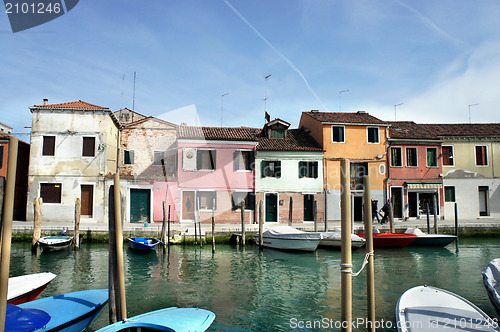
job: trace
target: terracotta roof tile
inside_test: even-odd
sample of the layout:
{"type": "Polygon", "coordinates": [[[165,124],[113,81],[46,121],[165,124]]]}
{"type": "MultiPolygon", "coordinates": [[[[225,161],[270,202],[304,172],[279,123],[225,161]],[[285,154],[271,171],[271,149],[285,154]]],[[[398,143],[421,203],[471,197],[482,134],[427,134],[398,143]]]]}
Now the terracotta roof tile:
{"type": "Polygon", "coordinates": [[[387,123],[365,112],[326,112],[311,111],[307,112],[303,112],[303,114],[306,114],[323,123],[337,123],[342,124],[346,123],[359,124],[373,124],[386,125],[387,123]]]}
{"type": "Polygon", "coordinates": [[[36,105],[32,107],[30,107],[31,109],[36,108],[40,108],[61,109],[69,109],[90,110],[106,110],[110,108],[104,107],[103,107],[92,104],[80,100],[78,101],[70,102],[54,104],[40,105],[36,105]]]}
{"type": "Polygon", "coordinates": [[[389,135],[391,139],[433,139],[437,140],[448,137],[485,137],[500,136],[500,123],[482,124],[417,124],[411,121],[401,121],[399,122],[390,122],[389,135]]]}
{"type": "Polygon", "coordinates": [[[177,134],[178,138],[183,139],[194,139],[217,140],[244,141],[257,141],[257,136],[261,129],[244,127],[206,127],[188,126],[182,125],[177,127],[177,134]]]}
{"type": "Polygon", "coordinates": [[[290,129],[286,131],[286,138],[269,138],[265,137],[263,131],[259,136],[259,142],[257,146],[257,150],[264,151],[316,151],[320,152],[324,150],[321,147],[305,130],[301,129],[290,129]]]}

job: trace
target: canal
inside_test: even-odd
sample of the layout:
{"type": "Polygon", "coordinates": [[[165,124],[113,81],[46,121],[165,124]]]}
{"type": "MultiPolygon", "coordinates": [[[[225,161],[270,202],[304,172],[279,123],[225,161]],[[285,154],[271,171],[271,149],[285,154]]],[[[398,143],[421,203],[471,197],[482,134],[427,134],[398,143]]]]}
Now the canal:
{"type": "MultiPolygon", "coordinates": [[[[216,253],[212,255],[211,246],[198,247],[177,245],[165,252],[161,249],[149,254],[139,254],[127,248],[124,253],[127,295],[128,316],[171,306],[204,308],[216,312],[217,318],[209,331],[305,331],[338,330],[334,327],[339,324],[341,299],[340,250],[319,249],[313,253],[291,253],[266,249],[262,251],[250,244],[244,248],[228,245],[218,245],[216,253]]],[[[376,300],[377,322],[380,327],[379,331],[396,331],[394,309],[399,296],[406,290],[414,286],[426,284],[446,289],[461,295],[480,307],[491,317],[496,317],[483,286],[481,272],[491,259],[500,257],[500,241],[493,238],[462,238],[457,246],[452,244],[444,248],[375,249],[376,300]]],[[[107,288],[108,245],[104,244],[84,244],[79,251],[68,251],[35,255],[31,253],[30,243],[12,243],[11,276],[49,271],[58,275],[41,295],[48,296],[88,289],[107,288]]],[[[353,318],[361,324],[366,314],[366,275],[363,271],[359,276],[353,278],[353,318]]],[[[108,324],[108,313],[106,308],[88,330],[93,331],[108,324]]],[[[357,271],[361,266],[364,256],[364,248],[353,250],[353,270],[357,271]]],[[[360,331],[364,325],[358,325],[360,331]]]]}

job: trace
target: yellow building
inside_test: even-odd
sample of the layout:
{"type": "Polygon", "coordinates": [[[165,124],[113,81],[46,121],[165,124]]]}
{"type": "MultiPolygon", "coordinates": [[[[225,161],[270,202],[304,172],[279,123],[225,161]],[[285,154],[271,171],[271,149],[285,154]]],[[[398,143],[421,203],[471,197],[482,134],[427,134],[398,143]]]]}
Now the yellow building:
{"type": "Polygon", "coordinates": [[[340,220],[340,197],[342,192],[341,179],[341,159],[345,158],[350,160],[350,180],[352,215],[354,221],[362,221],[363,191],[363,176],[369,174],[373,200],[378,200],[379,208],[383,205],[385,197],[387,173],[388,123],[361,111],[349,113],[345,112],[328,112],[311,111],[302,113],[299,127],[310,131],[310,135],[321,145],[324,151],[324,185],[326,196],[327,220],[340,220]]]}

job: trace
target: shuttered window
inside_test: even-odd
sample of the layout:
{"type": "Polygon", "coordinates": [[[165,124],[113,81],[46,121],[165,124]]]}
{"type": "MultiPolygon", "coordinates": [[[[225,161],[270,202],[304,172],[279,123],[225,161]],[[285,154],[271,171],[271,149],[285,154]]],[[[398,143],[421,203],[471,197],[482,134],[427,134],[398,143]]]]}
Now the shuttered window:
{"type": "Polygon", "coordinates": [[[61,203],[61,195],[62,189],[61,191],[62,186],[61,183],[44,183],[40,184],[40,196],[42,199],[44,204],[45,203],[61,203]]]}
{"type": "Polygon", "coordinates": [[[95,155],[95,137],[83,137],[83,143],[82,156],[87,157],[94,157],[95,155]]]}
{"type": "Polygon", "coordinates": [[[234,153],[234,170],[245,170],[249,171],[253,169],[254,161],[254,151],[236,150],[234,153]]]}
{"type": "Polygon", "coordinates": [[[215,170],[216,168],[216,151],[214,150],[198,150],[197,155],[197,169],[200,170],[215,170]]]}
{"type": "Polygon", "coordinates": [[[55,154],[55,136],[43,136],[43,140],[42,153],[43,156],[54,156],[55,154]]]}
{"type": "Polygon", "coordinates": [[[443,166],[454,166],[454,165],[453,146],[442,146],[443,164],[443,166]]]}
{"type": "Polygon", "coordinates": [[[281,161],[262,161],[261,167],[261,176],[264,177],[280,178],[281,176],[281,161]]]}
{"type": "Polygon", "coordinates": [[[476,166],[486,166],[488,165],[487,146],[475,146],[475,152],[476,162],[476,166]]]}
{"type": "Polygon", "coordinates": [[[125,150],[124,153],[124,164],[129,165],[133,165],[134,163],[134,151],[132,150],[125,150]]]}
{"type": "Polygon", "coordinates": [[[245,208],[245,210],[254,210],[255,202],[255,193],[249,192],[233,192],[232,195],[232,210],[241,210],[241,203],[244,202],[245,208]]]}
{"type": "Polygon", "coordinates": [[[314,161],[300,161],[299,164],[299,178],[317,178],[318,176],[318,162],[314,161]]]}
{"type": "Polygon", "coordinates": [[[427,167],[436,167],[438,166],[437,159],[437,149],[435,148],[427,148],[427,167]]]}

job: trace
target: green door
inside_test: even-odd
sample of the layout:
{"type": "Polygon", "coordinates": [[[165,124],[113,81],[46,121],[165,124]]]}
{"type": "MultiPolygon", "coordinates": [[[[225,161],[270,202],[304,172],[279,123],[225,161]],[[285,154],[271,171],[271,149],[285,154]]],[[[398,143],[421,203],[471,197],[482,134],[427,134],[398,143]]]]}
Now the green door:
{"type": "Polygon", "coordinates": [[[265,217],[265,222],[277,222],[278,220],[278,198],[277,194],[273,193],[267,193],[269,194],[265,194],[265,204],[266,204],[265,208],[266,214],[265,212],[266,219],[265,217]]]}
{"type": "Polygon", "coordinates": [[[310,194],[306,194],[303,196],[304,204],[304,212],[303,210],[304,216],[304,221],[314,221],[314,195],[310,194]]]}
{"type": "Polygon", "coordinates": [[[130,189],[130,222],[150,222],[150,189],[130,189]]]}

